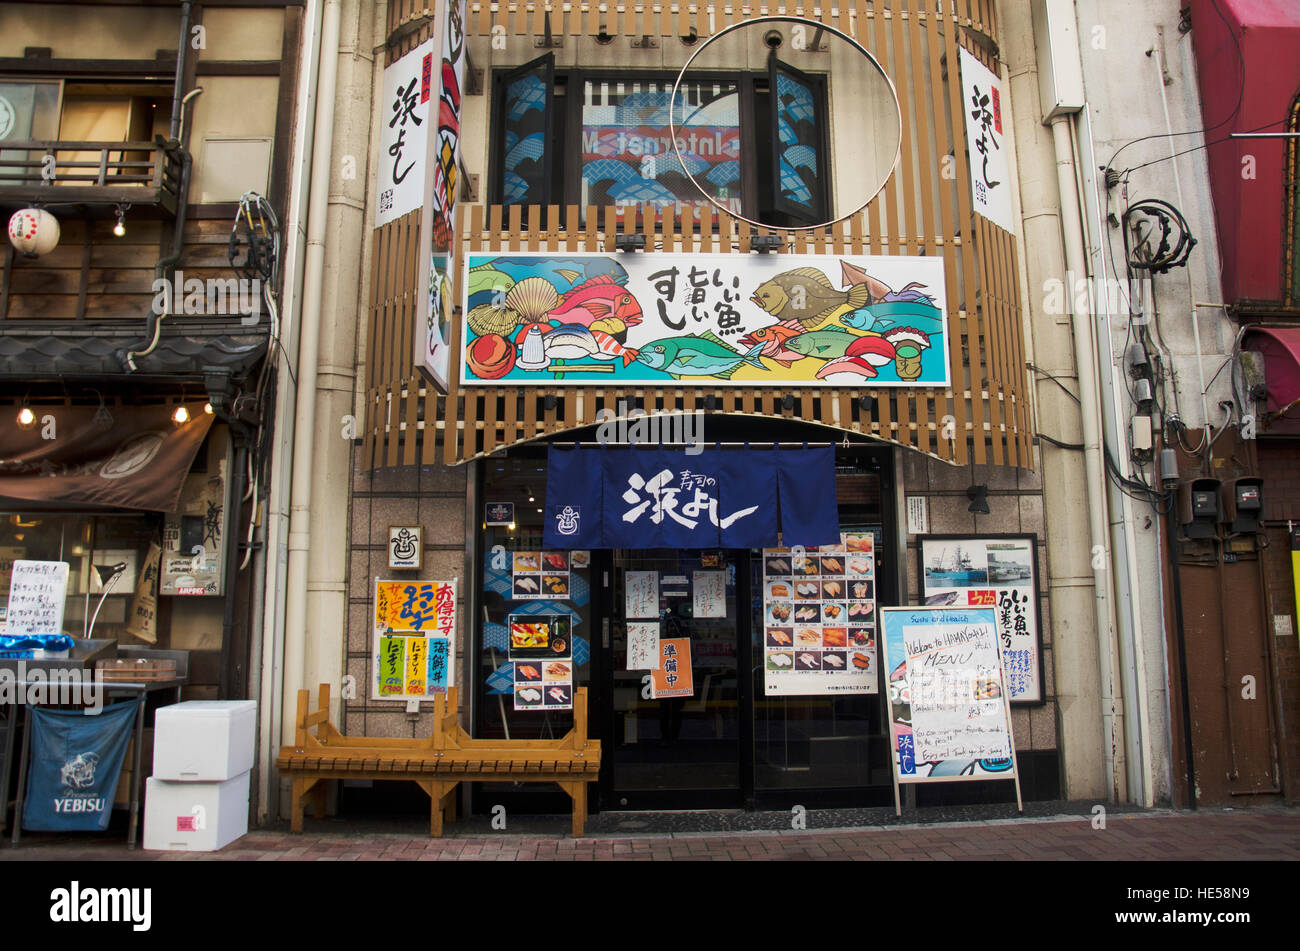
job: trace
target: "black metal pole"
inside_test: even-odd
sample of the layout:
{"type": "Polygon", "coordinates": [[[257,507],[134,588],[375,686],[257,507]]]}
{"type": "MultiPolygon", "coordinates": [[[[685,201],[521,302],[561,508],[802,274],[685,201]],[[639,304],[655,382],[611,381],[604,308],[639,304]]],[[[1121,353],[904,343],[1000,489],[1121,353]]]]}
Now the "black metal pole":
{"type": "MultiPolygon", "coordinates": [[[[229,431],[235,447],[230,483],[230,504],[223,576],[224,598],[220,658],[219,699],[242,699],[245,692],[242,658],[235,660],[232,643],[238,567],[242,534],[239,529],[243,510],[242,499],[245,489],[245,478],[248,456],[248,435],[237,421],[231,421],[229,431]],[[236,663],[240,664],[238,675],[232,667],[236,663]],[[232,687],[239,696],[232,698],[232,687]]],[[[256,506],[256,499],[252,499],[252,505],[256,506]]]]}

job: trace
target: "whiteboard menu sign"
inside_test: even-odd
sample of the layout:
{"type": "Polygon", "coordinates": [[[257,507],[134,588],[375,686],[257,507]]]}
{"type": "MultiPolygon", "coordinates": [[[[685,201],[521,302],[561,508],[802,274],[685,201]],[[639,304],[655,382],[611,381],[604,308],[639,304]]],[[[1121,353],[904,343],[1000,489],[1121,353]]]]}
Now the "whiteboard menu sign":
{"type": "Polygon", "coordinates": [[[801,549],[779,548],[763,549],[764,635],[765,696],[790,696],[839,693],[878,693],[878,683],[875,573],[873,535],[864,533],[841,533],[840,544],[801,549]]]}
{"type": "Polygon", "coordinates": [[[68,580],[69,565],[65,562],[14,560],[12,569],[7,606],[7,635],[12,636],[61,635],[68,580]]]}
{"type": "Polygon", "coordinates": [[[1016,778],[1009,708],[1000,659],[994,608],[897,607],[882,609],[882,633],[887,670],[890,729],[896,783],[1016,778]]]}

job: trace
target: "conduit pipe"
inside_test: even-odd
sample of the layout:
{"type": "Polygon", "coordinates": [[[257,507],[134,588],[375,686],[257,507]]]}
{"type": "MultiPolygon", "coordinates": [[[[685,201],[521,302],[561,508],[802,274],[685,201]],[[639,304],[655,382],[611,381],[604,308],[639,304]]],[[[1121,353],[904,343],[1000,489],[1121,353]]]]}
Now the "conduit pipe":
{"type": "MultiPolygon", "coordinates": [[[[1115,649],[1110,607],[1110,549],[1106,527],[1106,510],[1095,344],[1091,314],[1075,312],[1072,317],[1075,356],[1077,368],[1089,522],[1090,550],[1088,554],[1093,572],[1095,621],[1097,630],[1103,733],[1103,748],[1108,796],[1112,802],[1120,799],[1120,779],[1115,757],[1120,741],[1116,731],[1116,706],[1114,667],[1115,649]]],[[[1062,114],[1050,119],[1057,169],[1062,235],[1065,249],[1067,274],[1086,274],[1088,270],[1084,246],[1070,114],[1062,114]]]]}
{"type": "Polygon", "coordinates": [[[254,611],[263,622],[254,628],[253,656],[262,660],[252,665],[249,694],[258,697],[260,706],[257,804],[257,820],[261,825],[279,816],[279,787],[275,759],[281,740],[288,513],[294,422],[298,396],[293,374],[299,351],[308,190],[313,168],[313,140],[317,82],[321,66],[322,0],[308,0],[304,13],[294,116],[292,178],[287,188],[284,230],[280,332],[283,347],[276,356],[277,387],[265,516],[260,532],[264,544],[255,559],[266,584],[254,588],[254,611]]]}
{"type": "Polygon", "coordinates": [[[298,397],[295,415],[286,589],[283,704],[293,703],[303,685],[305,666],[308,567],[310,551],[310,511],[312,486],[321,306],[323,295],[325,244],[332,159],[333,130],[340,24],[340,0],[326,0],[323,14],[320,64],[313,138],[311,181],[310,185],[298,373],[298,397]]]}

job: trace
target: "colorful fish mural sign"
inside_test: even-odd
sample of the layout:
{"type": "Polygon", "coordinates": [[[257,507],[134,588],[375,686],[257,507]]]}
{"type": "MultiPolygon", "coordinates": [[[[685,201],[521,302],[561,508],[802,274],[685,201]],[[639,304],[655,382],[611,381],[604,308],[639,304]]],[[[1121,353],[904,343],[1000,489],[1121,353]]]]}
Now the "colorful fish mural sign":
{"type": "Polygon", "coordinates": [[[642,385],[694,380],[703,385],[878,387],[947,387],[950,383],[943,261],[939,258],[902,256],[538,253],[466,254],[461,364],[463,385],[642,385]]]}

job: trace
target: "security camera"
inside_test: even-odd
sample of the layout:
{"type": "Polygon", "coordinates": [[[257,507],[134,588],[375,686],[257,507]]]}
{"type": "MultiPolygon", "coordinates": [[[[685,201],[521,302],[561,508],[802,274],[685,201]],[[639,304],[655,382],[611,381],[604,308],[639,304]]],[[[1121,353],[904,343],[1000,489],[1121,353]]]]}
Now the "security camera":
{"type": "Polygon", "coordinates": [[[766,46],[770,49],[774,50],[780,48],[783,42],[782,34],[778,30],[772,29],[765,34],[763,39],[766,46]]]}

